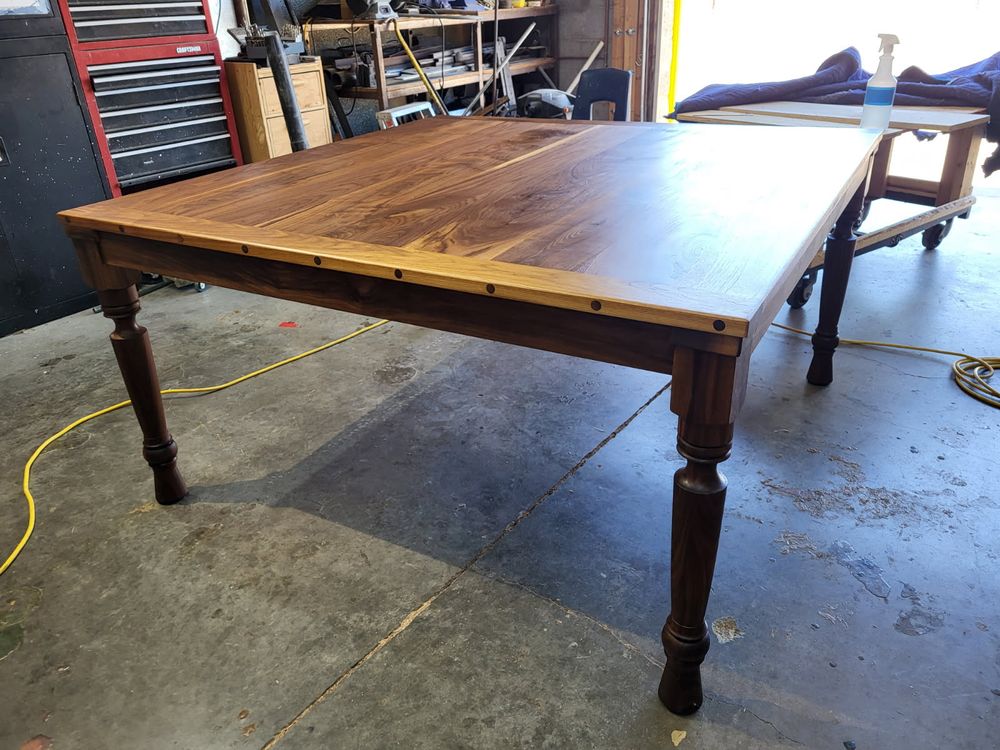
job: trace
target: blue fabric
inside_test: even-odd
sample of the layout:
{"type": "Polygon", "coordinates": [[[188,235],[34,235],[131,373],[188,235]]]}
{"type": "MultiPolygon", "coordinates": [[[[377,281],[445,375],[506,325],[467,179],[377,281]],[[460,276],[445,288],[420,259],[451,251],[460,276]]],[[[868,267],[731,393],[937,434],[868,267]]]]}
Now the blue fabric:
{"type": "MultiPolygon", "coordinates": [[[[786,81],[751,84],[714,84],[706,87],[679,103],[675,113],[699,111],[731,106],[782,100],[834,104],[863,104],[867,80],[872,76],[862,68],[859,52],[853,46],[827,58],[813,75],[786,81]]],[[[986,134],[989,141],[1000,142],[1000,52],[982,61],[938,75],[929,75],[919,68],[911,66],[899,74],[895,104],[917,106],[973,106],[986,108],[991,118],[986,134]]],[[[1000,149],[984,163],[984,171],[988,174],[1000,167],[1000,149]]]]}

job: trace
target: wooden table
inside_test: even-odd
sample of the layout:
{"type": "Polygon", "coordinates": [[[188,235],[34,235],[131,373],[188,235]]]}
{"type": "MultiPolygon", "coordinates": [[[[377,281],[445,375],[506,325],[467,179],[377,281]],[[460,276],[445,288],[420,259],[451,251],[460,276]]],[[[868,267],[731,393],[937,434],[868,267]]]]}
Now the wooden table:
{"type": "MultiPolygon", "coordinates": [[[[989,117],[980,107],[919,107],[899,106],[893,108],[891,120],[876,155],[862,219],[867,216],[869,204],[874,200],[885,198],[925,207],[917,213],[873,230],[867,227],[856,247],[856,255],[897,244],[907,237],[921,232],[924,247],[929,250],[936,249],[949,231],[955,217],[967,218],[975,201],[972,184],[980,146],[989,117]],[[933,181],[891,174],[891,158],[896,136],[916,130],[929,131],[948,137],[948,145],[939,177],[933,181]]],[[[683,113],[677,116],[680,121],[700,123],[785,126],[840,127],[858,127],[861,116],[862,106],[777,101],[755,104],[731,106],[716,110],[683,113]]],[[[824,257],[821,249],[787,300],[792,307],[801,307],[808,300],[819,269],[823,267],[824,257]]]]}
{"type": "Polygon", "coordinates": [[[668,662],[658,692],[663,703],[676,714],[693,713],[702,703],[700,667],[709,647],[705,616],[722,521],[727,481],[717,468],[730,454],[734,423],[745,394],[750,355],[831,225],[820,317],[808,379],[818,385],[830,384],[838,323],[856,239],[851,229],[862,208],[869,169],[880,135],[856,129],[724,128],[552,121],[504,121],[440,117],[61,213],[75,243],[85,279],[97,289],[105,315],[115,321],[112,344],[144,436],[143,454],[153,471],[157,501],[175,503],[188,492],[176,465],[177,446],[168,431],[147,331],[136,322],[138,269],[485,338],[673,375],[670,409],[678,415],[678,451],[688,461],[674,476],[671,567],[671,611],[661,634],[668,662]]]}

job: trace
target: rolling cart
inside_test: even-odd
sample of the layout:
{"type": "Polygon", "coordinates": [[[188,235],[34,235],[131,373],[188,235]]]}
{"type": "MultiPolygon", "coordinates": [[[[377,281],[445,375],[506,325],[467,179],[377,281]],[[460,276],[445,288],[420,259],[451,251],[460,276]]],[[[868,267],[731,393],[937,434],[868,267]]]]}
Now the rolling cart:
{"type": "MultiPolygon", "coordinates": [[[[989,118],[981,109],[894,107],[890,125],[875,156],[864,212],[856,228],[859,236],[855,255],[861,255],[883,247],[893,247],[906,238],[921,233],[925,250],[935,250],[948,234],[955,218],[967,218],[976,199],[972,194],[972,182],[980,144],[989,118]],[[938,180],[915,179],[890,174],[890,166],[893,144],[902,133],[927,130],[948,137],[948,147],[938,180]],[[860,228],[867,217],[872,200],[887,199],[924,207],[919,213],[880,228],[864,231],[860,228]]],[[[791,102],[771,102],[680,114],[677,119],[686,122],[788,126],[858,127],[862,107],[791,102]]],[[[810,298],[824,260],[824,249],[820,248],[813,262],[791,292],[786,302],[794,309],[801,308],[810,298]]]]}

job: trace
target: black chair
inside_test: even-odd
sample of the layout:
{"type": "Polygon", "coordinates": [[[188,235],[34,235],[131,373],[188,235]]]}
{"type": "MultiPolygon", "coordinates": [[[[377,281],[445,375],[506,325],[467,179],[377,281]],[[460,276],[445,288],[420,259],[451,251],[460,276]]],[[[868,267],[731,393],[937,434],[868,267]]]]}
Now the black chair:
{"type": "Polygon", "coordinates": [[[632,79],[632,71],[610,68],[587,70],[582,74],[573,107],[572,120],[592,120],[592,107],[595,103],[608,102],[615,104],[613,120],[618,121],[628,121],[630,117],[630,110],[632,79]]]}

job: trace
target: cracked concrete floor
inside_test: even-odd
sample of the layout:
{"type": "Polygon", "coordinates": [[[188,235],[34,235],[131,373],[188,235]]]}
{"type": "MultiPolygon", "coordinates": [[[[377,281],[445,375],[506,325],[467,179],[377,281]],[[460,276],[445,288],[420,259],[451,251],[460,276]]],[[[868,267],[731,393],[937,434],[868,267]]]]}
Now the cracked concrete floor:
{"type": "MultiPolygon", "coordinates": [[[[964,397],[950,382],[947,359],[896,352],[842,348],[832,388],[807,387],[808,342],[775,330],[754,354],[748,397],[727,471],[731,490],[709,615],[715,634],[704,672],[708,699],[699,715],[682,719],[665,712],[654,694],[663,659],[657,638],[667,607],[670,480],[678,462],[662,376],[392,324],[222,394],[170,400],[167,411],[193,495],[179,507],[156,508],[132,415],[123,411],[86,425],[55,445],[35,468],[38,530],[25,554],[0,582],[0,748],[18,748],[33,737],[51,738],[53,748],[383,748],[534,747],[711,748],[995,748],[1000,734],[1000,506],[997,499],[1000,415],[964,397]]],[[[857,260],[842,327],[844,335],[998,353],[995,329],[1000,193],[985,190],[970,222],[959,222],[938,252],[924,253],[915,239],[857,260]]],[[[102,317],[85,313],[1,340],[0,534],[5,550],[23,531],[20,468],[34,444],[69,420],[123,397],[102,317]]],[[[146,298],[141,320],[150,328],[164,386],[216,383],[338,336],[365,322],[353,316],[213,288],[204,294],[164,289],[146,298]]],[[[782,311],[782,321],[810,329],[818,309],[815,299],[801,312],[782,311]]]]}

